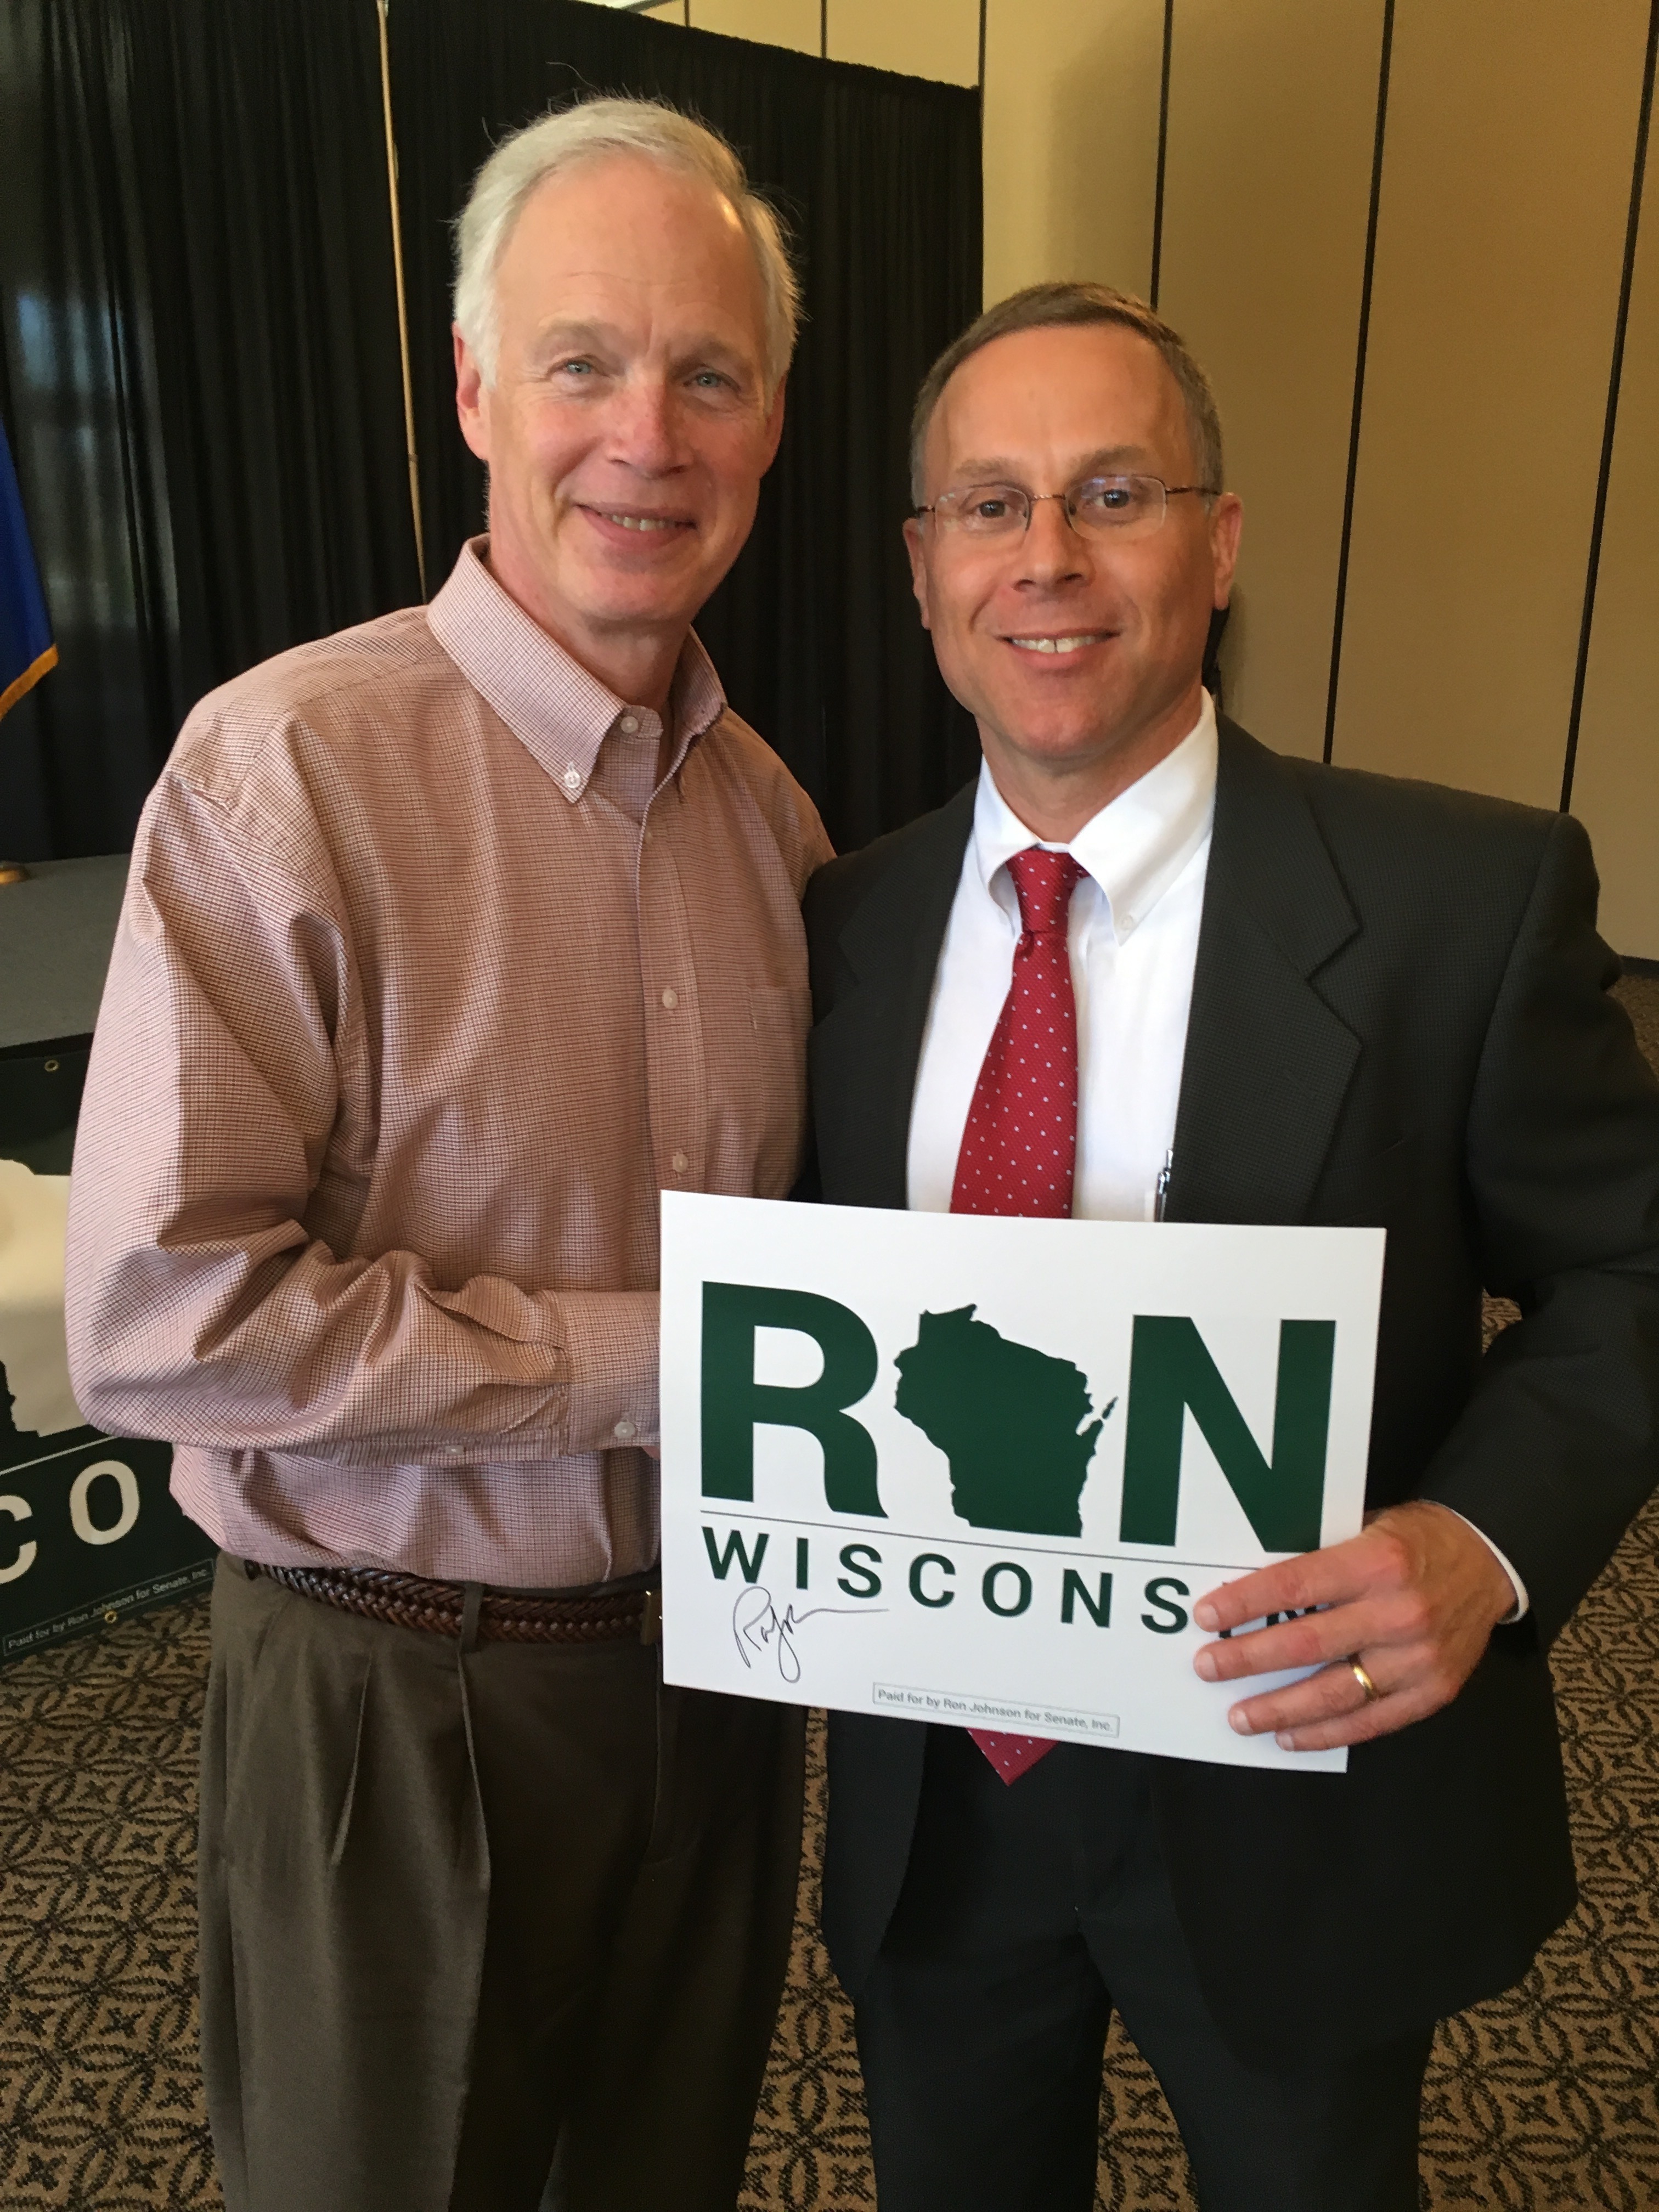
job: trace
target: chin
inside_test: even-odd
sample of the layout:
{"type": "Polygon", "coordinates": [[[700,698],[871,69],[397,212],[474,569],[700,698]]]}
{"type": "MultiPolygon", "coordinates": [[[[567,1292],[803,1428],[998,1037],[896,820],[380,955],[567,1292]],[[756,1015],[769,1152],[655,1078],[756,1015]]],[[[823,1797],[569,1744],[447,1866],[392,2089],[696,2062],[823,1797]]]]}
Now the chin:
{"type": "Polygon", "coordinates": [[[1092,698],[1086,702],[1068,702],[1063,709],[1055,701],[1010,700],[998,719],[1018,749],[1036,759],[1058,763],[1100,750],[1103,731],[1111,729],[1115,718],[1112,702],[1092,698]]]}
{"type": "Polygon", "coordinates": [[[1110,750],[1109,743],[1103,742],[1099,725],[1092,722],[1087,728],[1057,732],[1050,731],[1032,732],[1014,726],[1014,741],[1018,750],[1033,760],[1054,767],[1085,763],[1110,750]]]}
{"type": "Polygon", "coordinates": [[[698,592],[696,580],[672,574],[646,575],[601,571],[574,579],[571,596],[588,620],[603,625],[692,620],[708,592],[698,592]]]}

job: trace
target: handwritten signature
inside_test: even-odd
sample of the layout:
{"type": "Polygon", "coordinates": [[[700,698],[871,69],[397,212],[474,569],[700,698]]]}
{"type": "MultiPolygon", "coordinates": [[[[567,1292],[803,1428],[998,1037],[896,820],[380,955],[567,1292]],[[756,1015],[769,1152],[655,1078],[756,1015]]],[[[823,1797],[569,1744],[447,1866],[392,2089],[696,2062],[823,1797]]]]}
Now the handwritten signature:
{"type": "Polygon", "coordinates": [[[739,1592],[732,1613],[732,1629],[739,1656],[746,1668],[752,1668],[757,1659],[770,1656],[775,1660],[781,1680],[793,1685],[800,1679],[800,1666],[794,1643],[795,1634],[805,1622],[823,1614],[864,1615],[888,1608],[864,1607],[817,1607],[798,1613],[791,1603],[780,1614],[770,1593],[764,1586],[750,1585],[739,1592]]]}

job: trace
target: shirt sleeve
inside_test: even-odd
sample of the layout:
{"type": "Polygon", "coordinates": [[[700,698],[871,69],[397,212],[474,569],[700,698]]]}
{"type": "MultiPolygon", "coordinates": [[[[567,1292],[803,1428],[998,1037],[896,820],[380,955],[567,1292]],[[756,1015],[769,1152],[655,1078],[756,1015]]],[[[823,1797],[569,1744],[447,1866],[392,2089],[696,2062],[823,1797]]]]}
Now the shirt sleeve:
{"type": "Polygon", "coordinates": [[[1464,1515],[1460,1513],[1455,1516],[1468,1525],[1487,1547],[1505,1573],[1514,1591],[1515,1603],[1498,1625],[1509,1626],[1524,1618],[1528,1609],[1529,1601],[1525,1585],[1511,1563],[1495,1542],[1464,1515]]]}
{"type": "Polygon", "coordinates": [[[372,1464],[448,1458],[544,1459],[653,1441],[657,1435],[657,1293],[528,1288],[488,1273],[446,1285],[414,1250],[341,1256],[306,1225],[340,1119],[368,1112],[373,1082],[343,1080],[340,1039],[364,1035],[343,899],[319,866],[250,831],[223,806],[168,774],[151,798],[140,831],[93,1049],[71,1182],[66,1308],[72,1382],[83,1413],[107,1431],[217,1449],[289,1451],[372,1464]]]}

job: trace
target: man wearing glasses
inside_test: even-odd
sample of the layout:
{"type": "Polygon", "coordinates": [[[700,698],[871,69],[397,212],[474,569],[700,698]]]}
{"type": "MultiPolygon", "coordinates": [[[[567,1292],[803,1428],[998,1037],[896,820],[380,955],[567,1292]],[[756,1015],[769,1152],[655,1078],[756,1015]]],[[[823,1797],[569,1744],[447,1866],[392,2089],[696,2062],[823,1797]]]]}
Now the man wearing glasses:
{"type": "Polygon", "coordinates": [[[978,720],[980,780],[938,813],[818,873],[808,892],[817,1176],[830,1202],[1093,1218],[1383,1224],[1389,1232],[1365,1533],[1195,1597],[1200,1675],[1237,1686],[1231,1724],[1296,1751],[1353,1745],[1346,1775],[1228,1767],[861,1716],[832,1715],[825,1924],[836,1968],[855,2001],[882,2212],[1088,2212],[1095,2201],[1101,2053],[1114,2006],[1159,2075],[1184,2135],[1205,2212],[1415,2212],[1418,2095],[1436,2020],[1515,1981],[1574,1898],[1546,1651],[1655,1480],[1659,1414],[1659,1094],[1608,987],[1617,969],[1594,932],[1595,881],[1584,833],[1569,818],[1276,757],[1217,714],[1200,678],[1212,611],[1227,604],[1241,533],[1211,389],[1176,333],[1138,302],[1097,286],[1048,285],[991,309],[934,366],[917,403],[909,543],[917,597],[947,683],[978,720]],[[1517,1299],[1525,1317],[1480,1358],[1481,1286],[1517,1299]],[[1250,1676],[1311,1668],[1290,1686],[1251,1694],[1250,1676]]]}

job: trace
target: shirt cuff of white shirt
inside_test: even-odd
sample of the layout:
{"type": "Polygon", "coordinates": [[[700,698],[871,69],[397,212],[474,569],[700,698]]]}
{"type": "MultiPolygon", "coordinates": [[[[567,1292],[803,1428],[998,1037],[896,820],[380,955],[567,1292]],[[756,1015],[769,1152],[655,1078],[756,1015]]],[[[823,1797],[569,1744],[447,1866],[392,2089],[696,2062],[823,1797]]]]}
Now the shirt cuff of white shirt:
{"type": "Polygon", "coordinates": [[[1507,1576],[1515,1595],[1515,1606],[1504,1618],[1498,1625],[1510,1625],[1524,1618],[1529,1607],[1529,1598],[1525,1584],[1507,1557],[1491,1538],[1467,1516],[1458,1513],[1456,1516],[1472,1528],[1491,1552],[1507,1576]]]}

